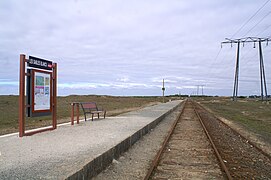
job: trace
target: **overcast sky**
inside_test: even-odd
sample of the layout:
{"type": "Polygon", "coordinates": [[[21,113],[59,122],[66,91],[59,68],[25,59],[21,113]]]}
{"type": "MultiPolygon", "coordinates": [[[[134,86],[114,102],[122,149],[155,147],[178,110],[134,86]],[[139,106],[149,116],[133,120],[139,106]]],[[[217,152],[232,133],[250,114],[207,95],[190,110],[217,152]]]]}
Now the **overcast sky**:
{"type": "MultiPolygon", "coordinates": [[[[19,78],[19,54],[26,54],[58,62],[58,95],[81,94],[136,95],[161,95],[162,79],[165,79],[166,94],[197,94],[196,85],[204,85],[204,94],[213,95],[232,95],[235,63],[236,46],[228,44],[221,49],[220,43],[226,38],[239,38],[248,36],[271,37],[271,2],[269,2],[238,32],[240,28],[267,0],[261,0],[153,0],[49,0],[0,0],[0,94],[18,94],[19,78]]],[[[240,94],[244,95],[260,93],[258,48],[253,48],[253,44],[247,44],[241,48],[240,71],[240,94]]],[[[271,89],[271,42],[269,46],[263,45],[265,67],[269,93],[271,89]]]]}

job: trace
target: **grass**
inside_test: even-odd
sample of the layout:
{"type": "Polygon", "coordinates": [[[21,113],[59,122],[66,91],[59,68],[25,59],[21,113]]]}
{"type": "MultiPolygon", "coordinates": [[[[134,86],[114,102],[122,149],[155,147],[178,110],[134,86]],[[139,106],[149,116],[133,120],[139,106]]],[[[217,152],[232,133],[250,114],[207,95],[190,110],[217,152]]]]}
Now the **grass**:
{"type": "MultiPolygon", "coordinates": [[[[113,116],[136,109],[142,107],[163,101],[161,97],[121,97],[107,96],[85,95],[81,96],[75,95],[70,96],[62,97],[57,97],[57,119],[58,123],[70,122],[71,108],[71,102],[96,102],[98,106],[100,106],[107,110],[109,116],[113,116]]],[[[12,96],[14,95],[6,96],[1,95],[0,98],[0,135],[14,132],[18,132],[18,96],[12,96]]],[[[26,125],[26,130],[29,129],[51,125],[51,116],[42,116],[44,117],[27,118],[25,119],[26,125]]],[[[80,107],[80,115],[82,115],[82,111],[80,107]]]]}
{"type": "Polygon", "coordinates": [[[224,117],[235,122],[243,127],[249,131],[256,133],[257,135],[265,141],[271,144],[271,104],[257,100],[253,99],[240,99],[234,102],[229,98],[220,98],[201,98],[196,100],[199,101],[204,105],[220,116],[224,117]]]}

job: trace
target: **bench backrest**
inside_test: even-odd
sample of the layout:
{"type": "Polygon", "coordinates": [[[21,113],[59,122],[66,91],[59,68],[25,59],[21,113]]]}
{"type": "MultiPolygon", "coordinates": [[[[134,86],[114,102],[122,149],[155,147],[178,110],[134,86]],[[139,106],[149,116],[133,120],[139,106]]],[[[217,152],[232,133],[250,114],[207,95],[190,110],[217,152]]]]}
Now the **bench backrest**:
{"type": "Polygon", "coordinates": [[[81,104],[83,111],[87,111],[85,110],[90,111],[94,111],[98,110],[97,106],[95,102],[84,102],[86,103],[81,103],[81,104]]]}

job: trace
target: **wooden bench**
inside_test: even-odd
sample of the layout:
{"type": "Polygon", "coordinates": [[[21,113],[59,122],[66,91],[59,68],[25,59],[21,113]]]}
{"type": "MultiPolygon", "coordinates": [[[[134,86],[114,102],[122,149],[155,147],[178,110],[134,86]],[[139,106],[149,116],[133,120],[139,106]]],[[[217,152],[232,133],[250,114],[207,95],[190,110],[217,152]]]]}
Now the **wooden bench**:
{"type": "Polygon", "coordinates": [[[97,114],[98,116],[98,120],[99,118],[101,113],[103,113],[105,119],[106,114],[106,110],[101,109],[103,108],[98,108],[95,102],[84,102],[80,103],[84,113],[85,119],[86,122],[86,114],[91,114],[92,116],[92,122],[93,120],[94,114],[97,114]]]}

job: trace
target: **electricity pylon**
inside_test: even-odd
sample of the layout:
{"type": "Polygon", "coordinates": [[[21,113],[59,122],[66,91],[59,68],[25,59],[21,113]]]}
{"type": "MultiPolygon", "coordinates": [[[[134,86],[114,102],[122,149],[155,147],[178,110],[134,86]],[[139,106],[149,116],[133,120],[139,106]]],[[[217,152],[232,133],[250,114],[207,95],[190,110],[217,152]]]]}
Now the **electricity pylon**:
{"type": "Polygon", "coordinates": [[[268,45],[268,42],[271,41],[271,38],[267,38],[251,37],[245,37],[247,38],[233,39],[227,39],[226,37],[226,41],[220,43],[222,48],[222,44],[230,43],[232,47],[232,44],[237,44],[236,64],[235,71],[234,87],[233,92],[233,101],[237,101],[238,89],[239,70],[240,66],[239,64],[240,58],[239,59],[240,49],[240,44],[242,43],[244,47],[245,42],[246,43],[254,43],[254,49],[257,42],[259,45],[259,52],[260,68],[260,72],[261,90],[261,99],[263,102],[264,98],[264,90],[265,92],[265,98],[267,101],[267,91],[265,74],[263,58],[262,46],[262,42],[266,42],[266,45],[268,45]]]}

